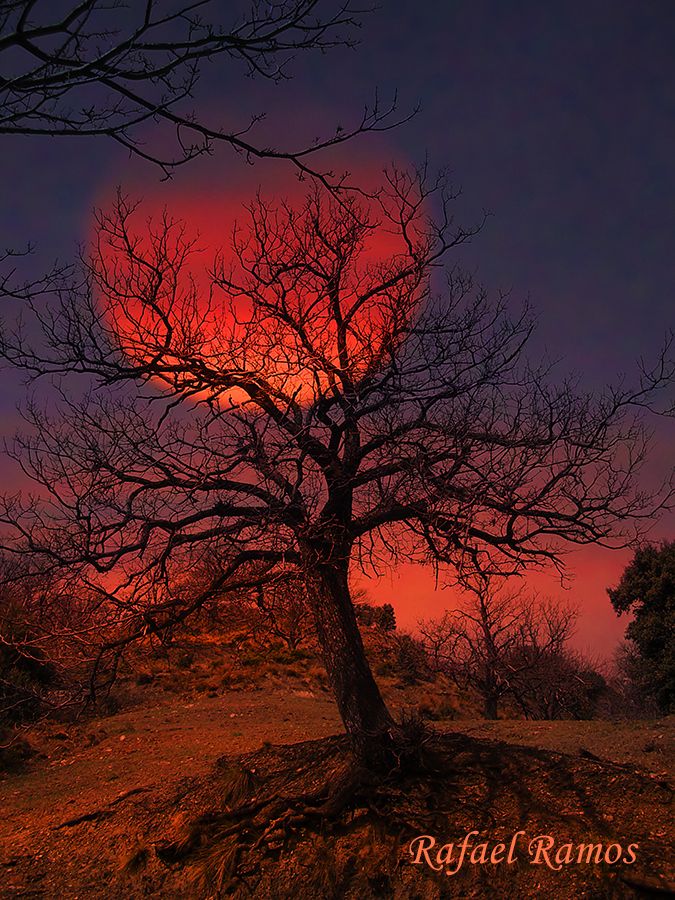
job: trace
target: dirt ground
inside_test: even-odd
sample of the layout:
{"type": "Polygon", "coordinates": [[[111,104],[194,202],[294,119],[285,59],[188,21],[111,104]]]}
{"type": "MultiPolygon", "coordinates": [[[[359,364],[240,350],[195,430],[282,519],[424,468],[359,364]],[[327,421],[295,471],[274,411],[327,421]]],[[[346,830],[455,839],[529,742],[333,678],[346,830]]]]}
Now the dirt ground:
{"type": "MultiPolygon", "coordinates": [[[[76,898],[130,896],[121,886],[120,873],[137,847],[147,847],[166,825],[157,810],[174,809],[174,820],[189,817],[195,785],[212,771],[218,757],[256,751],[268,743],[289,744],[339,733],[340,725],[335,706],[328,698],[303,691],[233,691],[216,697],[202,695],[193,699],[167,698],[151,707],[142,707],[60,730],[55,725],[41,734],[38,754],[21,773],[0,776],[0,897],[76,898]]],[[[642,772],[644,783],[672,783],[675,760],[674,718],[640,723],[483,721],[461,720],[436,724],[442,730],[565,753],[594,765],[604,758],[642,772]]],[[[667,840],[656,812],[653,827],[659,841],[667,840]]]]}

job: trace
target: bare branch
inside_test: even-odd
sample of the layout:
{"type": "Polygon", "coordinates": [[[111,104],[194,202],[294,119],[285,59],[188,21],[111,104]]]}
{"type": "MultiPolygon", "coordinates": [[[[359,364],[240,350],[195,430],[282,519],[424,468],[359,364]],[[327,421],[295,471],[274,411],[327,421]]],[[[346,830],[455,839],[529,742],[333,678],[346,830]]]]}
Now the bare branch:
{"type": "Polygon", "coordinates": [[[244,75],[278,82],[288,79],[295,54],[354,46],[359,13],[351,2],[323,0],[283,0],[270,4],[252,0],[246,13],[226,26],[221,22],[222,6],[210,0],[191,2],[156,0],[131,5],[90,0],[72,3],[67,10],[34,0],[17,0],[0,8],[0,58],[3,62],[3,74],[0,78],[0,134],[111,138],[136,156],[158,165],[167,177],[175,167],[212,151],[217,144],[225,144],[248,159],[287,159],[301,175],[309,175],[335,187],[341,184],[344,176],[317,169],[311,160],[317,151],[343,143],[363,133],[389,129],[405,119],[394,120],[396,100],[384,109],[377,98],[354,124],[313,141],[310,145],[271,147],[253,136],[254,127],[264,115],[257,113],[239,127],[228,127],[195,113],[190,104],[206,66],[220,63],[225,80],[226,62],[241,69],[244,75]],[[158,149],[157,142],[143,143],[142,136],[150,125],[163,125],[165,148],[170,142],[172,150],[158,149]]]}

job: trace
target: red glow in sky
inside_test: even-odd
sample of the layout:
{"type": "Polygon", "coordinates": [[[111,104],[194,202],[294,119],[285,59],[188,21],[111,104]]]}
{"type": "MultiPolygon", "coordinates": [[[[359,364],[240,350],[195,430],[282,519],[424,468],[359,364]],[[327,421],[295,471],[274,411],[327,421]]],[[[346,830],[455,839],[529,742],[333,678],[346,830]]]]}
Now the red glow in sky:
{"type": "MultiPolygon", "coordinates": [[[[105,216],[115,201],[105,196],[102,205],[104,228],[94,228],[92,243],[98,245],[101,303],[123,349],[130,358],[146,361],[156,355],[179,364],[181,350],[201,356],[215,369],[249,371],[266,379],[272,387],[303,401],[314,399],[317,384],[325,387],[328,381],[320,360],[339,370],[337,337],[330,296],[320,277],[314,285],[308,267],[298,280],[294,254],[305,251],[293,246],[295,234],[282,231],[287,218],[283,202],[296,212],[307,202],[308,186],[294,179],[282,185],[266,185],[261,193],[206,190],[203,186],[184,185],[178,190],[145,193],[140,201],[131,196],[123,201],[124,210],[130,210],[128,228],[121,232],[118,215],[105,216]],[[284,283],[283,304],[299,327],[288,325],[280,315],[264,313],[264,305],[250,300],[245,290],[226,291],[211,274],[214,269],[245,287],[252,262],[260,272],[254,288],[272,308],[279,309],[278,284],[284,283]],[[256,207],[260,232],[252,229],[252,208],[256,207]],[[180,268],[165,263],[173,257],[182,258],[180,268]],[[257,255],[257,240],[265,241],[265,251],[257,255]],[[279,226],[274,222],[274,210],[279,210],[279,226]],[[312,349],[308,353],[304,336],[308,336],[312,349]]],[[[368,284],[369,271],[408,251],[405,241],[385,227],[366,232],[362,249],[341,277],[342,314],[351,313],[347,342],[354,371],[371,363],[381,349],[387,321],[372,300],[361,306],[357,301],[363,285],[368,284]]],[[[324,234],[334,223],[335,211],[325,199],[320,226],[324,234]]],[[[378,219],[377,204],[360,197],[359,207],[378,219]]],[[[219,400],[236,401],[245,396],[230,389],[219,400]]],[[[329,251],[315,266],[332,265],[329,251]]],[[[359,175],[359,183],[368,184],[370,177],[359,175]]]]}
{"type": "MultiPolygon", "coordinates": [[[[614,551],[596,547],[588,547],[571,555],[568,560],[569,584],[561,585],[559,576],[555,571],[526,573],[522,579],[522,586],[526,593],[545,598],[555,598],[579,607],[579,617],[572,643],[579,651],[604,660],[610,659],[618,643],[622,640],[629,617],[615,614],[605,590],[616,585],[626,564],[630,561],[631,553],[627,551],[614,551]]],[[[379,578],[357,579],[376,603],[391,603],[395,608],[399,627],[413,631],[420,620],[439,618],[445,609],[458,607],[461,597],[459,590],[437,586],[432,569],[416,564],[401,564],[379,578]]]]}

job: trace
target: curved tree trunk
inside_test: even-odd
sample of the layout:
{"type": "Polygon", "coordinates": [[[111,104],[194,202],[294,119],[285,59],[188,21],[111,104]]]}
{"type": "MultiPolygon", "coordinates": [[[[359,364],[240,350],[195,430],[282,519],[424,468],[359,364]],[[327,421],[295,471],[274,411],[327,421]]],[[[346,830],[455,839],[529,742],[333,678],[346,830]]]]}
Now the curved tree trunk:
{"type": "Polygon", "coordinates": [[[350,595],[348,583],[348,563],[332,561],[324,564],[314,564],[307,573],[308,591],[316,623],[317,634],[329,680],[346,730],[352,741],[357,754],[368,764],[377,766],[391,759],[391,749],[393,742],[394,723],[371,672],[350,595]]]}

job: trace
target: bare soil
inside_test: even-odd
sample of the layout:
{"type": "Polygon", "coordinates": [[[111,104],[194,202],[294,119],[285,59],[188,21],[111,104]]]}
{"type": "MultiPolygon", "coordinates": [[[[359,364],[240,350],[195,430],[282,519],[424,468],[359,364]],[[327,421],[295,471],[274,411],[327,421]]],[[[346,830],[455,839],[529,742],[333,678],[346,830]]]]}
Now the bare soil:
{"type": "Polygon", "coordinates": [[[335,705],[325,695],[303,690],[243,690],[211,695],[152,697],[152,704],[72,726],[51,725],[32,736],[40,751],[21,773],[0,776],[0,897],[92,898],[253,896],[258,897],[535,897],[547,890],[557,897],[664,896],[673,888],[671,803],[675,749],[672,718],[653,722],[545,722],[456,720],[436,724],[447,735],[438,745],[436,769],[381,786],[357,787],[352,801],[331,820],[310,814],[326,802],[320,795],[350,767],[345,742],[317,740],[341,732],[335,705]],[[473,828],[494,843],[521,829],[528,835],[553,834],[560,840],[639,843],[636,865],[574,864],[555,871],[523,861],[516,866],[470,866],[451,877],[411,864],[408,846],[415,834],[436,834],[440,843],[459,840],[473,828]],[[245,817],[241,809],[272,794],[288,796],[290,816],[268,834],[270,805],[245,817]],[[222,840],[235,816],[244,824],[249,848],[237,864],[245,879],[232,878],[232,837],[222,840]],[[181,846],[195,821],[211,822],[195,845],[196,853],[172,859],[164,848],[181,846]],[[293,827],[300,795],[310,816],[293,827]],[[236,794],[232,787],[232,772],[241,775],[236,794]]]}

